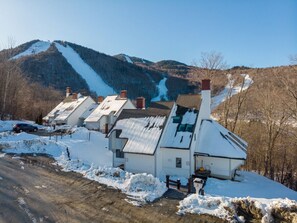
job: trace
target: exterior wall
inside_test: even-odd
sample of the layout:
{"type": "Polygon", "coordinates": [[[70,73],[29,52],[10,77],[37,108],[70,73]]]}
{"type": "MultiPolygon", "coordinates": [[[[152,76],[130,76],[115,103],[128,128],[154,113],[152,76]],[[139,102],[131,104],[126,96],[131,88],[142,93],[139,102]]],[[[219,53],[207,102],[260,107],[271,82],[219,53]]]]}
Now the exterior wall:
{"type": "Polygon", "coordinates": [[[110,149],[113,153],[113,167],[117,167],[125,163],[125,158],[120,158],[116,157],[116,151],[117,149],[122,150],[126,142],[126,139],[124,139],[116,138],[116,131],[114,131],[110,134],[109,139],[109,151],[110,149]]]}
{"type": "Polygon", "coordinates": [[[99,122],[85,122],[85,127],[90,130],[99,130],[99,122]]]}
{"type": "Polygon", "coordinates": [[[125,158],[120,158],[116,157],[116,152],[113,152],[113,167],[119,167],[121,165],[125,164],[125,158]]]}
{"type": "MultiPolygon", "coordinates": [[[[163,134],[167,131],[169,123],[170,120],[173,115],[176,105],[176,103],[175,102],[173,106],[168,117],[165,125],[161,136],[155,153],[156,158],[155,162],[157,163],[155,164],[156,170],[156,176],[159,177],[163,177],[164,173],[163,168],[163,153],[160,147],[160,145],[162,142],[165,134],[163,134]]],[[[166,155],[165,153],[164,155],[166,155]]]]}
{"type": "Polygon", "coordinates": [[[162,170],[159,174],[159,177],[163,177],[166,175],[173,175],[182,176],[188,178],[190,174],[189,150],[174,149],[166,148],[161,148],[162,158],[162,170]],[[181,168],[177,168],[176,165],[176,158],[181,158],[182,160],[182,164],[181,168]]]}
{"type": "Polygon", "coordinates": [[[203,156],[198,156],[196,159],[196,165],[197,169],[201,167],[202,167],[211,171],[211,176],[217,177],[225,179],[232,179],[232,177],[234,177],[235,170],[244,164],[244,160],[240,160],[224,158],[220,158],[203,156]]]}
{"type": "Polygon", "coordinates": [[[125,170],[129,172],[136,173],[148,173],[154,175],[155,175],[155,157],[152,155],[137,154],[125,153],[125,170]]]}
{"type": "Polygon", "coordinates": [[[79,123],[79,117],[94,103],[95,103],[93,99],[91,97],[87,97],[87,99],[80,104],[80,106],[73,111],[69,116],[66,123],[67,124],[72,126],[80,124],[79,123]]]}

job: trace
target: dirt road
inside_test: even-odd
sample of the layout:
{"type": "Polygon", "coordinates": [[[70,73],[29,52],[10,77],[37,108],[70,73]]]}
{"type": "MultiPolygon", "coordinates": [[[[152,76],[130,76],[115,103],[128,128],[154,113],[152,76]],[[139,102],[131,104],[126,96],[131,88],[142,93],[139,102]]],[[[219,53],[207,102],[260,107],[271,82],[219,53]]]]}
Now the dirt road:
{"type": "Polygon", "coordinates": [[[181,216],[176,214],[179,199],[168,198],[169,193],[157,201],[140,207],[133,206],[125,201],[126,195],[117,190],[84,178],[80,174],[69,172],[62,172],[58,166],[52,165],[53,160],[47,157],[39,157],[29,156],[16,158],[6,154],[4,157],[0,157],[0,222],[26,223],[31,222],[97,222],[171,222],[223,222],[222,220],[208,216],[189,215],[181,216]]]}

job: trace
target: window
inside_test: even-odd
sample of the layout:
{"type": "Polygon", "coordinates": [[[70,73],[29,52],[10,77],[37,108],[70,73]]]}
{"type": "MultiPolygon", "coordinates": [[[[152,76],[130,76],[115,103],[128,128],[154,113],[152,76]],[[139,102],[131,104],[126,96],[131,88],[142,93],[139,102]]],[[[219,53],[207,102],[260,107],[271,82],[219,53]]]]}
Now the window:
{"type": "Polygon", "coordinates": [[[122,151],[118,149],[116,149],[116,158],[124,158],[124,154],[123,151],[122,151]]]}
{"type": "Polygon", "coordinates": [[[176,168],[182,168],[182,158],[176,158],[176,168]]]}

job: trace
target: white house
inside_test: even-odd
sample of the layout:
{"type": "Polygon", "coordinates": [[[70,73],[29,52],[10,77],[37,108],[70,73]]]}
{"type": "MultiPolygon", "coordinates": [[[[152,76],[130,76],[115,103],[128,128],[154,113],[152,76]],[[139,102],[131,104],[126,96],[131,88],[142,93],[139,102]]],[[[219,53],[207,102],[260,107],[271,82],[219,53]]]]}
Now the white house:
{"type": "MultiPolygon", "coordinates": [[[[142,106],[137,106],[139,109],[124,109],[113,128],[109,134],[109,147],[113,152],[113,164],[115,167],[122,166],[128,171],[135,173],[147,172],[156,175],[156,150],[158,150],[159,142],[164,128],[166,128],[167,119],[170,115],[174,102],[153,102],[149,108],[144,110],[142,106]]],[[[139,99],[137,104],[140,105],[141,98],[139,99]]]]}
{"type": "Polygon", "coordinates": [[[135,109],[135,107],[131,101],[127,98],[127,92],[126,90],[122,90],[120,95],[116,95],[108,96],[103,100],[103,97],[101,97],[101,101],[99,101],[99,106],[85,119],[84,124],[85,122],[85,127],[92,130],[99,130],[99,131],[107,133],[109,130],[113,125],[124,108],[125,109],[135,109]]]}
{"type": "Polygon", "coordinates": [[[53,124],[58,125],[66,124],[71,126],[78,125],[79,123],[79,119],[84,112],[93,104],[95,103],[93,99],[89,96],[83,96],[79,94],[73,93],[71,95],[71,91],[70,88],[67,88],[66,93],[66,98],[60,103],[50,112],[43,118],[43,121],[49,124],[53,124]]]}
{"type": "Polygon", "coordinates": [[[180,95],[175,103],[171,103],[171,106],[164,106],[164,102],[157,102],[159,109],[156,109],[153,116],[149,109],[133,112],[124,110],[109,135],[109,147],[114,153],[114,166],[123,165],[126,170],[133,172],[145,172],[154,174],[155,176],[162,177],[166,175],[173,175],[189,177],[202,167],[207,170],[211,171],[211,176],[227,179],[233,179],[236,169],[243,165],[246,158],[247,143],[236,135],[225,128],[210,118],[210,105],[211,101],[210,84],[210,80],[202,80],[202,95],[180,95]]]}

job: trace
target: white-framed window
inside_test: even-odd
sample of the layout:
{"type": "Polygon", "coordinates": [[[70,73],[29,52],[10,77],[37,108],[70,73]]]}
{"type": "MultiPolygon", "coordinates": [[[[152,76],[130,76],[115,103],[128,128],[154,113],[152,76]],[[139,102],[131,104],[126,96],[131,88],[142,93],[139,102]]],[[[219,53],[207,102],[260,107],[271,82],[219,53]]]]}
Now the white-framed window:
{"type": "Polygon", "coordinates": [[[182,168],[182,158],[177,157],[176,160],[176,168],[182,168]]]}
{"type": "Polygon", "coordinates": [[[124,152],[119,149],[116,149],[116,158],[124,158],[124,152]]]}

